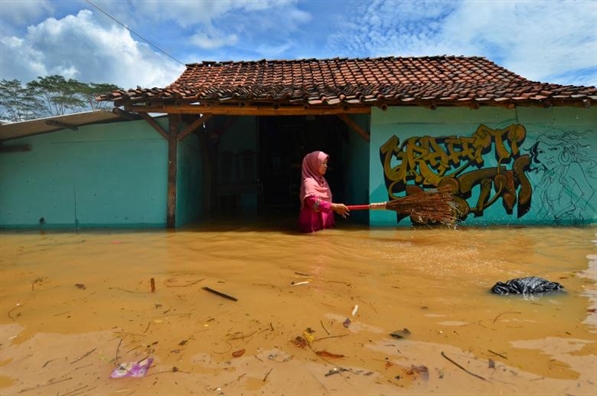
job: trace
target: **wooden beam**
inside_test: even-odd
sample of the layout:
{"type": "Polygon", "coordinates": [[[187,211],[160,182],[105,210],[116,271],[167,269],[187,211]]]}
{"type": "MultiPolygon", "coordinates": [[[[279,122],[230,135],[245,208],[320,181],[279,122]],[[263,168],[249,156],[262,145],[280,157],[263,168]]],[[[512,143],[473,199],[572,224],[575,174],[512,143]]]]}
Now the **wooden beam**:
{"type": "Polygon", "coordinates": [[[174,229],[176,226],[176,206],[177,188],[176,184],[177,176],[177,153],[178,141],[177,136],[180,123],[180,115],[169,115],[169,122],[168,147],[168,178],[167,201],[167,229],[174,229]]]}
{"type": "Polygon", "coordinates": [[[344,121],[347,125],[361,136],[365,141],[370,142],[370,135],[356,123],[347,115],[345,114],[338,114],[338,117],[344,121]]]}
{"type": "Polygon", "coordinates": [[[196,130],[198,126],[202,124],[207,121],[207,120],[213,116],[212,114],[203,114],[203,115],[197,118],[193,123],[188,126],[182,131],[179,133],[177,138],[179,142],[180,141],[187,137],[190,134],[196,130]]]}
{"type": "Polygon", "coordinates": [[[46,120],[45,122],[46,124],[51,126],[55,126],[76,131],[78,130],[78,127],[75,125],[70,124],[62,122],[55,120],[46,120]]]}
{"type": "Polygon", "coordinates": [[[180,114],[208,114],[219,115],[242,116],[286,116],[309,115],[325,115],[348,114],[370,114],[370,106],[356,107],[324,107],[318,108],[314,107],[292,106],[275,108],[272,106],[244,106],[244,107],[225,105],[212,106],[200,105],[185,105],[142,106],[140,105],[131,105],[127,106],[127,110],[139,113],[157,113],[180,114]]]}
{"type": "Polygon", "coordinates": [[[0,153],[22,152],[29,151],[32,149],[30,144],[22,144],[3,146],[5,145],[0,144],[0,153]]]}
{"type": "Polygon", "coordinates": [[[130,112],[122,110],[123,109],[117,108],[113,108],[112,111],[112,113],[121,117],[125,118],[129,120],[137,120],[138,118],[138,116],[130,112]]]}
{"type": "Polygon", "coordinates": [[[169,138],[168,134],[152,117],[145,113],[142,112],[137,114],[147,121],[159,134],[167,140],[169,140],[169,138]]]}

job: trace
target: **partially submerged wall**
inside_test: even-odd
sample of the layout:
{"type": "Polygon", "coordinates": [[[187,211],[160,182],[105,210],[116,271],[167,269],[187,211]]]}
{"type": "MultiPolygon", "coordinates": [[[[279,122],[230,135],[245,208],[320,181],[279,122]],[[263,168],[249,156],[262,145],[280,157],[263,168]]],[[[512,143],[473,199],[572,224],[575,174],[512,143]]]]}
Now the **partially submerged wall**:
{"type": "MultiPolygon", "coordinates": [[[[454,186],[463,225],[505,225],[528,224],[553,225],[579,225],[597,222],[597,108],[517,108],[513,110],[489,107],[473,110],[458,108],[440,108],[433,110],[420,107],[399,107],[385,110],[372,109],[370,157],[370,202],[383,201],[404,195],[407,186],[418,186],[424,189],[445,185],[454,186]]],[[[388,211],[372,211],[370,215],[371,226],[410,225],[410,220],[388,211]]]]}
{"type": "Polygon", "coordinates": [[[61,228],[96,227],[164,227],[166,222],[167,176],[167,141],[143,120],[79,127],[78,131],[66,130],[8,141],[5,145],[29,144],[33,150],[25,152],[1,153],[0,158],[0,228],[29,228],[38,227],[61,228]]]}

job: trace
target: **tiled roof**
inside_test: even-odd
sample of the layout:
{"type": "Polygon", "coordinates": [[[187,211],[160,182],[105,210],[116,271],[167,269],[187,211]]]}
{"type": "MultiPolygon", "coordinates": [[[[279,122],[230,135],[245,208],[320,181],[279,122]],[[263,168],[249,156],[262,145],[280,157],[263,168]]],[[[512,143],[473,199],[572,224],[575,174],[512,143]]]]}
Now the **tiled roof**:
{"type": "Polygon", "coordinates": [[[588,106],[597,101],[597,87],[567,86],[530,81],[482,57],[435,56],[431,57],[395,57],[348,59],[344,58],[322,59],[209,62],[189,64],[181,76],[172,84],[164,88],[120,90],[101,96],[99,100],[115,101],[115,105],[134,104],[183,103],[222,104],[235,103],[297,105],[309,107],[332,106],[361,106],[424,105],[434,106],[451,105],[541,105],[545,106],[574,104],[588,106]]]}

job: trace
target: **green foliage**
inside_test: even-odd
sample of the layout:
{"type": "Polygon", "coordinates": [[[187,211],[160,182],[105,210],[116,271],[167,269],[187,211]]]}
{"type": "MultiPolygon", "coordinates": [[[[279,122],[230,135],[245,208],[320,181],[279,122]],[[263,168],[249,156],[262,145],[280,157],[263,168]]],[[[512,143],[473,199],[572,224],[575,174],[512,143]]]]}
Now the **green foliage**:
{"type": "Polygon", "coordinates": [[[44,117],[49,117],[83,111],[97,110],[113,105],[109,102],[99,102],[95,100],[97,96],[120,89],[117,85],[102,83],[83,83],[73,79],[66,80],[63,76],[56,75],[40,77],[36,80],[28,82],[25,86],[18,80],[0,80],[0,117],[10,121],[21,121],[44,117]]]}

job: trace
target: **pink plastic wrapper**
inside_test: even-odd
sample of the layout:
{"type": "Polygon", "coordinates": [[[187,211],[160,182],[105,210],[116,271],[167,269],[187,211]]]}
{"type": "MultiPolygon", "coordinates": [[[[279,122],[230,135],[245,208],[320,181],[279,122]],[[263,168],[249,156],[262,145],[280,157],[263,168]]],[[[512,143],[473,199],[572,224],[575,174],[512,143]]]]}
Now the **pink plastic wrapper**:
{"type": "Polygon", "coordinates": [[[153,358],[147,358],[138,362],[134,362],[120,363],[118,367],[111,373],[111,378],[136,377],[143,377],[147,372],[153,361],[153,358]]]}

